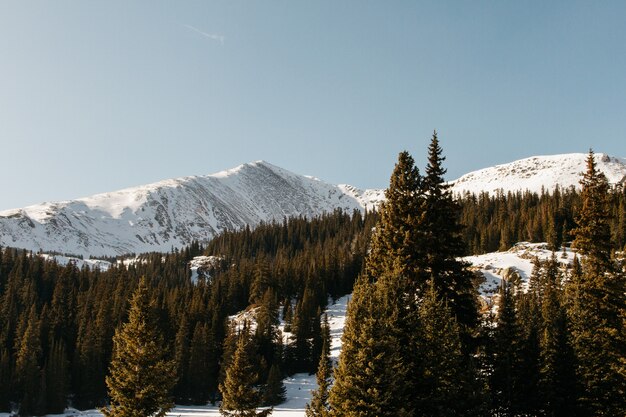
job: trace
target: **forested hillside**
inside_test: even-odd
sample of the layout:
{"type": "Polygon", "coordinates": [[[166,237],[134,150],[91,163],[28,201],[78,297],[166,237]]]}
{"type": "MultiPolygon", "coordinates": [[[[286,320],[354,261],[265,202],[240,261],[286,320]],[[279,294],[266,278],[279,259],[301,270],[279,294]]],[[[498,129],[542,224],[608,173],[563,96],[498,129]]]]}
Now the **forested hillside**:
{"type": "Polygon", "coordinates": [[[273,367],[278,370],[279,381],[288,372],[314,371],[321,351],[319,325],[328,297],[337,297],[351,291],[354,280],[361,269],[374,217],[356,212],[350,214],[339,211],[313,220],[292,219],[280,224],[265,224],[255,229],[221,235],[205,249],[196,244],[170,254],[148,254],[129,262],[115,264],[106,271],[78,269],[72,264],[62,266],[25,251],[0,249],[0,411],[9,411],[13,403],[23,416],[62,412],[68,402],[80,409],[105,405],[108,399],[105,379],[112,353],[112,338],[115,330],[127,317],[128,301],[142,276],[147,279],[149,295],[155,302],[160,330],[177,365],[178,384],[173,388],[176,402],[199,404],[216,398],[219,381],[224,378],[224,364],[230,361],[227,317],[247,308],[258,308],[261,312],[253,335],[254,359],[261,383],[265,383],[273,367]],[[204,253],[219,256],[223,261],[210,272],[210,277],[191,284],[189,263],[192,258],[204,253]],[[278,306],[290,325],[294,340],[285,348],[276,332],[278,306]]]}

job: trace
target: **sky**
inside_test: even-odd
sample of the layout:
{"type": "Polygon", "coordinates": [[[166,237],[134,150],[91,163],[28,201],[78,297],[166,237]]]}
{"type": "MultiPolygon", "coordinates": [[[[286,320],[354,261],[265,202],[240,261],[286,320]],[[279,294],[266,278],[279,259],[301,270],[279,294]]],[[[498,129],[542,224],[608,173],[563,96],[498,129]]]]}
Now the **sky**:
{"type": "Polygon", "coordinates": [[[437,129],[451,180],[473,170],[536,155],[594,151],[626,158],[626,2],[605,1],[306,1],[302,0],[146,1],[0,1],[0,210],[43,202],[71,199],[182,176],[209,174],[261,159],[300,174],[312,175],[330,183],[347,183],[363,188],[385,188],[399,152],[408,149],[423,170],[432,130],[437,129]]]}

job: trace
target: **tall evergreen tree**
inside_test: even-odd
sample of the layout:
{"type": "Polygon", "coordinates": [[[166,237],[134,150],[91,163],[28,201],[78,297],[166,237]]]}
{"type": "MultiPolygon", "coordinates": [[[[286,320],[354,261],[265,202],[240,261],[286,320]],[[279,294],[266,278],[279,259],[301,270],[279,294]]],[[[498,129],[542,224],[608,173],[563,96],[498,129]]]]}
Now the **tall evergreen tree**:
{"type": "Polygon", "coordinates": [[[548,265],[546,269],[545,288],[541,305],[542,330],[540,340],[540,369],[539,390],[542,400],[542,408],[546,415],[554,417],[560,416],[564,417],[576,415],[575,405],[576,401],[576,392],[573,356],[569,342],[567,318],[560,284],[561,280],[556,270],[556,259],[553,253],[552,259],[548,261],[548,265]]]}
{"type": "Polygon", "coordinates": [[[188,396],[190,385],[188,371],[190,343],[189,336],[190,331],[186,313],[182,317],[175,338],[174,357],[177,367],[177,383],[174,390],[177,403],[185,404],[189,402],[190,400],[188,396]]]}
{"type": "Polygon", "coordinates": [[[422,179],[411,155],[404,151],[399,154],[398,160],[391,175],[390,184],[385,193],[386,200],[379,207],[379,218],[372,238],[371,249],[366,264],[366,271],[370,280],[374,280],[391,271],[396,271],[399,275],[409,277],[415,281],[419,279],[419,269],[424,254],[420,250],[420,243],[423,238],[422,231],[419,227],[420,217],[419,211],[423,198],[421,191],[422,187],[422,179]]]}
{"type": "Polygon", "coordinates": [[[106,417],[128,417],[163,416],[174,406],[169,393],[176,383],[175,362],[167,358],[167,350],[158,328],[158,323],[148,288],[146,279],[142,277],[131,301],[128,321],[118,328],[113,339],[114,349],[108,376],[106,380],[111,400],[111,406],[102,410],[106,417]]]}
{"type": "Polygon", "coordinates": [[[190,347],[188,367],[186,374],[188,375],[189,386],[187,391],[190,395],[191,404],[205,404],[209,398],[211,382],[217,378],[211,365],[212,361],[211,352],[211,348],[213,341],[207,324],[198,322],[195,327],[190,347]]]}
{"type": "Polygon", "coordinates": [[[280,367],[278,363],[273,363],[269,370],[268,377],[263,392],[263,404],[269,406],[274,406],[283,403],[286,399],[286,388],[283,382],[283,376],[280,367]]]}
{"type": "Polygon", "coordinates": [[[307,417],[328,417],[330,414],[330,409],[328,397],[332,373],[332,363],[330,357],[330,328],[327,315],[325,313],[322,328],[322,350],[316,376],[316,380],[318,388],[312,392],[311,402],[307,404],[305,412],[307,417]]]}
{"type": "Polygon", "coordinates": [[[67,399],[69,380],[69,364],[66,351],[65,343],[61,340],[54,340],[51,347],[45,367],[47,394],[47,412],[51,414],[60,414],[65,410],[67,403],[67,399]]]}
{"type": "Polygon", "coordinates": [[[12,380],[11,357],[7,349],[1,349],[0,352],[0,411],[10,411],[10,406],[9,402],[11,397],[12,390],[10,385],[12,380]]]}
{"type": "Polygon", "coordinates": [[[42,353],[40,337],[40,323],[36,313],[36,307],[32,305],[28,317],[24,316],[25,322],[25,330],[18,345],[15,368],[20,403],[19,408],[20,416],[40,415],[45,413],[45,404],[42,404],[42,400],[45,395],[44,387],[42,385],[42,377],[43,375],[40,363],[42,353]]]}
{"type": "Polygon", "coordinates": [[[403,292],[397,284],[398,278],[394,276],[382,275],[374,285],[364,276],[360,277],[354,290],[353,297],[348,306],[348,314],[342,340],[342,350],[337,367],[334,372],[335,380],[329,395],[329,400],[332,416],[372,416],[411,416],[411,386],[406,383],[411,372],[410,364],[405,362],[403,355],[409,347],[403,347],[402,343],[406,340],[406,333],[397,324],[401,321],[400,317],[405,314],[405,310],[399,299],[405,298],[403,292]],[[401,385],[397,381],[406,381],[401,385]]]}
{"type": "MultiPolygon", "coordinates": [[[[445,158],[436,133],[434,131],[428,150],[428,162],[422,184],[422,188],[424,196],[419,214],[422,219],[421,226],[422,230],[424,253],[422,268],[427,275],[428,280],[433,282],[437,293],[441,295],[452,310],[461,329],[466,352],[471,338],[476,328],[478,320],[477,311],[476,292],[473,287],[472,280],[473,275],[468,269],[468,264],[457,259],[465,254],[466,250],[462,235],[463,227],[460,223],[460,207],[454,199],[449,185],[444,179],[446,169],[442,166],[445,158]]],[[[427,288],[425,282],[420,284],[423,289],[427,288]]]]}
{"type": "Polygon", "coordinates": [[[447,304],[437,294],[432,283],[420,306],[419,313],[420,323],[417,354],[420,358],[419,365],[419,378],[413,393],[416,398],[416,406],[415,415],[440,416],[473,416],[477,414],[477,394],[471,385],[474,379],[469,373],[461,350],[460,331],[455,318],[447,304]]]}
{"type": "Polygon", "coordinates": [[[493,349],[493,361],[490,379],[490,389],[492,397],[492,408],[497,416],[517,416],[522,406],[520,396],[521,389],[520,370],[522,358],[521,333],[517,317],[511,286],[505,280],[500,288],[498,310],[496,321],[496,328],[494,332],[493,349]]]}
{"type": "Polygon", "coordinates": [[[587,159],[587,169],[581,181],[582,189],[582,206],[577,220],[578,226],[573,232],[575,236],[573,245],[582,255],[582,273],[570,282],[573,289],[569,292],[575,296],[569,306],[569,316],[572,323],[572,342],[577,361],[577,373],[583,388],[579,400],[587,415],[626,415],[626,403],[623,399],[626,394],[626,376],[623,359],[626,355],[626,329],[624,325],[626,310],[624,294],[626,290],[626,281],[624,272],[616,267],[611,257],[610,235],[608,205],[608,182],[605,176],[596,169],[594,155],[591,150],[587,159]]]}
{"type": "Polygon", "coordinates": [[[232,360],[227,369],[224,382],[220,386],[220,390],[222,394],[222,402],[220,407],[220,411],[223,416],[230,417],[246,417],[265,416],[270,415],[272,410],[268,409],[261,411],[256,411],[261,403],[261,398],[259,390],[256,386],[258,380],[258,376],[254,371],[250,356],[251,354],[249,346],[250,340],[250,336],[246,326],[244,326],[244,330],[238,335],[237,344],[232,360]]]}

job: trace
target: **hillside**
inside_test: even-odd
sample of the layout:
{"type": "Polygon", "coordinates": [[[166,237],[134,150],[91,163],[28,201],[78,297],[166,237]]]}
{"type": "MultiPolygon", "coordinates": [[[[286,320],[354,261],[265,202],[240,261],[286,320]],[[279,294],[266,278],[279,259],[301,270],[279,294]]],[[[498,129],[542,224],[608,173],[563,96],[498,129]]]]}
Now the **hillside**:
{"type": "MultiPolygon", "coordinates": [[[[589,154],[583,153],[573,153],[556,155],[531,157],[500,165],[471,172],[451,182],[455,193],[461,194],[467,192],[477,194],[481,192],[494,193],[500,189],[505,193],[509,191],[528,191],[540,193],[542,188],[546,191],[553,191],[558,184],[561,188],[579,187],[580,174],[586,170],[585,160],[589,154]]],[[[626,184],[626,158],[616,158],[599,152],[595,157],[598,170],[604,173],[611,184],[626,184]]]]}

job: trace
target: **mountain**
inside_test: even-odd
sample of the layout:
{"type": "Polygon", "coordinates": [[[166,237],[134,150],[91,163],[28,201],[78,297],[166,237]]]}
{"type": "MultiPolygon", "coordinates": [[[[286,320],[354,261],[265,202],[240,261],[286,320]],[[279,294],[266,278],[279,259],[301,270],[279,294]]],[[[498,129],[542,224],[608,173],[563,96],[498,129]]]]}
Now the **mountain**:
{"type": "MultiPolygon", "coordinates": [[[[332,185],[315,178],[296,174],[263,161],[257,161],[211,175],[179,178],[69,201],[47,203],[0,212],[0,246],[11,246],[37,251],[68,253],[90,257],[100,257],[152,251],[167,251],[184,246],[194,240],[205,241],[221,231],[231,230],[292,216],[314,216],[337,209],[347,210],[375,208],[384,198],[384,190],[362,190],[349,185],[332,185]]],[[[543,189],[550,191],[557,185],[562,187],[579,186],[580,173],[585,172],[587,153],[532,157],[469,173],[451,182],[455,193],[529,190],[539,192],[543,189]]],[[[605,173],[611,184],[626,183],[626,159],[610,157],[604,154],[596,154],[598,169],[605,173]]]]}
{"type": "Polygon", "coordinates": [[[0,245],[17,247],[38,251],[67,253],[93,257],[111,256],[148,251],[168,251],[188,244],[193,240],[205,241],[221,231],[239,229],[247,225],[254,226],[260,223],[292,216],[314,216],[337,209],[348,210],[371,208],[382,199],[382,191],[363,191],[348,185],[335,186],[314,178],[298,175],[263,161],[257,161],[211,175],[185,177],[69,201],[47,203],[0,212],[0,245]]]}
{"type": "MultiPolygon", "coordinates": [[[[491,193],[501,190],[505,193],[509,191],[522,191],[527,190],[540,193],[543,187],[546,191],[553,191],[557,184],[562,188],[568,188],[572,186],[580,188],[579,182],[582,172],[586,171],[586,159],[589,154],[577,153],[546,156],[537,156],[519,160],[513,162],[479,170],[466,174],[452,182],[454,192],[460,194],[467,192],[477,194],[483,191],[491,193]]],[[[598,170],[604,173],[611,184],[621,183],[626,185],[626,158],[616,158],[600,153],[594,155],[598,170]]]]}

